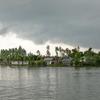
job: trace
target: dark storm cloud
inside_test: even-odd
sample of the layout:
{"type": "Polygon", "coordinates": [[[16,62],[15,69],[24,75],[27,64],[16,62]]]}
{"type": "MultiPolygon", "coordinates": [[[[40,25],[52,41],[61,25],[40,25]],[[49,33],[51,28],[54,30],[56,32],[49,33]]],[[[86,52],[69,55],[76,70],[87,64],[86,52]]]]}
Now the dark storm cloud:
{"type": "Polygon", "coordinates": [[[8,27],[3,27],[5,28],[0,29],[0,35],[2,35],[7,34],[8,30],[8,27]]]}
{"type": "MultiPolygon", "coordinates": [[[[22,38],[30,39],[37,43],[44,43],[49,40],[53,42],[62,42],[73,45],[80,45],[85,47],[89,47],[90,46],[96,48],[100,48],[100,39],[99,41],[100,33],[100,1],[98,0],[0,0],[0,21],[2,25],[6,25],[6,26],[10,24],[14,26],[11,29],[11,30],[16,32],[17,33],[19,37],[24,37],[22,38]]],[[[2,30],[0,33],[3,34],[2,30]]]]}

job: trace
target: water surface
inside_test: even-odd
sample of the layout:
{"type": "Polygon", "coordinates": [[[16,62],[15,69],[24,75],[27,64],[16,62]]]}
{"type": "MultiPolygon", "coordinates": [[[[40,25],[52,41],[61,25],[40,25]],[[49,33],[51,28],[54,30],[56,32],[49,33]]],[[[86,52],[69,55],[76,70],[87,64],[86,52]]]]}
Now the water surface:
{"type": "Polygon", "coordinates": [[[0,66],[0,100],[100,100],[100,68],[92,68],[88,69],[84,68],[79,69],[62,67],[49,67],[39,68],[21,67],[14,67],[4,66],[0,66]]]}

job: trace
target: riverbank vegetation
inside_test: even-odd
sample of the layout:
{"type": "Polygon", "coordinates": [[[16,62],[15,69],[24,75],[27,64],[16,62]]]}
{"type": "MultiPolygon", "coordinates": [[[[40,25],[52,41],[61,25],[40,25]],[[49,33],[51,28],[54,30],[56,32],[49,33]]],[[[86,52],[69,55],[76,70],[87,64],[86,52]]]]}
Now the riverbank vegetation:
{"type": "Polygon", "coordinates": [[[80,48],[78,45],[78,47],[71,50],[68,48],[64,49],[61,47],[55,47],[55,56],[51,56],[50,48],[49,44],[46,48],[46,55],[41,55],[40,49],[36,51],[37,54],[36,55],[32,53],[27,53],[25,49],[20,46],[19,47],[19,48],[6,49],[2,49],[0,52],[0,64],[5,65],[21,65],[26,66],[24,65],[35,66],[78,66],[76,67],[85,66],[100,66],[100,52],[94,52],[91,47],[87,50],[83,52],[79,50],[81,49],[80,48]]]}

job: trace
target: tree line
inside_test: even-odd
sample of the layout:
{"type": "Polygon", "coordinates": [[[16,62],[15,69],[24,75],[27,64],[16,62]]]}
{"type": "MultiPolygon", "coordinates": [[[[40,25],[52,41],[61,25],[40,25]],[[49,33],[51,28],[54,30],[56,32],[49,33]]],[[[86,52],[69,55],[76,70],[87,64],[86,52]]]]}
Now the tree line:
{"type": "MultiPolygon", "coordinates": [[[[0,63],[3,64],[10,64],[12,60],[13,61],[16,61],[21,62],[19,61],[25,62],[27,61],[29,65],[45,65],[46,63],[44,61],[44,57],[51,57],[50,47],[49,44],[46,48],[46,55],[41,55],[41,54],[40,50],[37,50],[36,53],[38,54],[28,53],[27,53],[25,49],[20,46],[19,47],[19,48],[6,49],[2,49],[0,52],[0,63]]],[[[61,58],[65,56],[71,57],[72,59],[71,65],[76,66],[82,66],[87,65],[96,66],[98,65],[99,67],[100,63],[100,52],[94,52],[92,48],[90,48],[85,51],[84,52],[80,51],[80,47],[78,46],[77,48],[71,49],[68,48],[64,49],[61,47],[56,46],[55,49],[55,56],[52,56],[57,58],[59,57],[61,58]]]]}

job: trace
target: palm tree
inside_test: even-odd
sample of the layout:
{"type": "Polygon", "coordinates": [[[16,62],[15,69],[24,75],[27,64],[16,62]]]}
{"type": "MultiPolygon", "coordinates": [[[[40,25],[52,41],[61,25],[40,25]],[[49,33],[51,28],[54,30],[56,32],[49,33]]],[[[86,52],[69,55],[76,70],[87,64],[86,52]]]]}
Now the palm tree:
{"type": "Polygon", "coordinates": [[[36,50],[38,51],[36,52],[38,56],[42,55],[40,54],[40,50],[36,50]]]}
{"type": "Polygon", "coordinates": [[[91,48],[89,48],[88,50],[84,52],[85,57],[86,56],[90,56],[88,57],[92,56],[91,57],[95,55],[95,52],[91,50],[93,49],[91,48]]]}
{"type": "Polygon", "coordinates": [[[77,49],[78,53],[80,51],[80,47],[78,45],[77,49]]]}
{"type": "Polygon", "coordinates": [[[50,50],[50,46],[48,44],[46,48],[47,48],[47,53],[46,51],[47,56],[50,56],[51,55],[50,50]]]}
{"type": "Polygon", "coordinates": [[[62,49],[61,45],[59,48],[59,52],[61,56],[62,49]]]}
{"type": "Polygon", "coordinates": [[[60,54],[63,58],[65,55],[65,51],[60,45],[59,50],[60,54]]]}
{"type": "Polygon", "coordinates": [[[68,48],[66,48],[65,51],[66,55],[69,56],[71,55],[71,50],[68,48]]]}
{"type": "Polygon", "coordinates": [[[58,47],[55,47],[56,56],[58,57],[58,53],[59,49],[58,47]]]}

